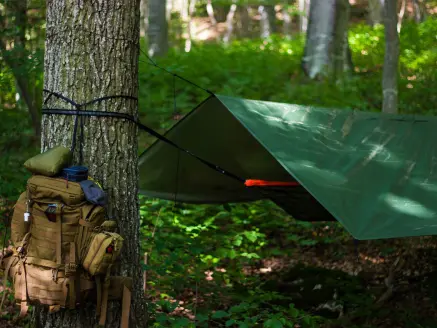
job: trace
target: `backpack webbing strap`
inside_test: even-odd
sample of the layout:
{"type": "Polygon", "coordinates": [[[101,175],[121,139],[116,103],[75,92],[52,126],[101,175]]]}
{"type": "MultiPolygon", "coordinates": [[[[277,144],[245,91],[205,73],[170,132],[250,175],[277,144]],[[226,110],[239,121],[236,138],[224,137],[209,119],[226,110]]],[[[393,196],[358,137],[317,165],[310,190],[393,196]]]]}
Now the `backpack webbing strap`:
{"type": "Polygon", "coordinates": [[[62,263],[62,214],[60,209],[57,209],[56,216],[57,229],[56,244],[56,263],[59,265],[63,264],[62,263]]]}
{"type": "Polygon", "coordinates": [[[76,287],[75,280],[77,279],[76,270],[76,250],[75,243],[71,241],[70,246],[70,252],[69,259],[70,263],[66,264],[65,270],[65,274],[68,279],[69,289],[69,305],[70,309],[74,309],[76,304],[76,291],[77,285],[76,287]]]}
{"type": "Polygon", "coordinates": [[[27,275],[24,261],[20,260],[22,267],[22,271],[20,276],[21,284],[21,296],[20,313],[20,317],[25,317],[28,311],[27,294],[28,296],[27,289],[27,275]]]}
{"type": "Polygon", "coordinates": [[[128,328],[129,324],[129,320],[131,301],[131,291],[125,284],[123,288],[122,307],[121,326],[121,328],[128,328]]]}
{"type": "Polygon", "coordinates": [[[107,313],[108,302],[109,292],[109,288],[110,282],[109,277],[106,277],[102,287],[102,292],[101,307],[99,324],[100,326],[104,326],[106,321],[107,313]]]}

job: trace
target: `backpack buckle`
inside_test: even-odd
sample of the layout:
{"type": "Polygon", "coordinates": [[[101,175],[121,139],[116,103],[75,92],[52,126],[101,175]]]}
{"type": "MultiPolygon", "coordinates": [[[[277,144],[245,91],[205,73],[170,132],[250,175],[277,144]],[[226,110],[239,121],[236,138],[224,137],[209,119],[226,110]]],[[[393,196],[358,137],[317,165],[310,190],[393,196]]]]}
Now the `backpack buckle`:
{"type": "Polygon", "coordinates": [[[67,277],[75,274],[77,270],[78,266],[77,264],[73,263],[67,263],[65,266],[65,274],[67,277]]]}

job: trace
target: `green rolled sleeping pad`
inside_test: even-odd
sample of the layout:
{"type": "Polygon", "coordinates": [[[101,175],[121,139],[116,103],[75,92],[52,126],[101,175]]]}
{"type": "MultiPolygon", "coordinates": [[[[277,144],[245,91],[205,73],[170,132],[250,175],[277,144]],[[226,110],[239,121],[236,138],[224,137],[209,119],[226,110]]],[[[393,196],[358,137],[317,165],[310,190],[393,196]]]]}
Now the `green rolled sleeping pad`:
{"type": "Polygon", "coordinates": [[[37,155],[29,159],[24,163],[24,167],[28,170],[33,173],[51,177],[56,175],[64,168],[69,165],[72,159],[72,154],[69,148],[62,146],[57,146],[50,149],[43,153],[37,155]]]}

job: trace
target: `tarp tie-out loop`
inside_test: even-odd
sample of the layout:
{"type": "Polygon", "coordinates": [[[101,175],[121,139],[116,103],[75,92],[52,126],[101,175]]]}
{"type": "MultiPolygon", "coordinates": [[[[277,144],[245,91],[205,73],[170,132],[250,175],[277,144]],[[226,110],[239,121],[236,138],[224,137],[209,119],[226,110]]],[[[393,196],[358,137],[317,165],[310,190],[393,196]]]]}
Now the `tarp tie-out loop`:
{"type": "MultiPolygon", "coordinates": [[[[75,107],[75,109],[55,108],[48,109],[43,107],[42,112],[43,115],[59,115],[76,116],[76,122],[79,117],[87,116],[91,117],[110,117],[124,119],[137,125],[138,128],[146,132],[160,140],[185,153],[195,158],[210,168],[242,183],[245,183],[246,180],[196,155],[190,151],[181,147],[175,143],[151,128],[143,124],[131,115],[125,113],[104,111],[86,110],[80,109],[84,106],[96,103],[104,100],[116,98],[123,98],[137,100],[135,97],[121,95],[101,97],[85,103],[79,104],[68,98],[60,94],[45,89],[43,90],[51,95],[43,102],[46,104],[50,96],[52,95],[69,103],[75,107]]],[[[73,146],[75,146],[75,135],[77,132],[77,124],[75,123],[74,131],[73,146]]]]}

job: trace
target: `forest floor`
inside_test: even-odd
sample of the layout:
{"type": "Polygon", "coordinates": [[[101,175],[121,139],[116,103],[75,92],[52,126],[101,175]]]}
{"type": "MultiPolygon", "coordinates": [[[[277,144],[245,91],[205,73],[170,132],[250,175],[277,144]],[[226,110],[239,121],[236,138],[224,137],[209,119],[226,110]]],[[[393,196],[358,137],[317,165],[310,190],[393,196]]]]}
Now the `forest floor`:
{"type": "MultiPolygon", "coordinates": [[[[258,275],[263,282],[262,289],[271,292],[276,292],[293,299],[296,308],[304,310],[313,315],[321,316],[324,320],[320,327],[329,328],[352,327],[382,327],[386,328],[423,327],[437,327],[437,243],[434,237],[421,237],[373,241],[360,241],[357,245],[353,240],[329,244],[318,244],[313,246],[292,248],[285,256],[265,258],[258,261],[256,265],[245,268],[245,274],[251,276],[258,275]]],[[[9,295],[1,312],[0,327],[27,327],[30,318],[18,319],[19,309],[14,304],[9,287],[7,289],[9,295]]],[[[196,293],[192,290],[178,296],[178,301],[184,303],[192,303],[196,293]]],[[[183,315],[192,321],[193,313],[189,311],[182,311],[178,308],[172,313],[177,316],[183,315]]],[[[200,287],[196,302],[207,297],[200,287]]],[[[211,273],[205,273],[205,280],[211,280],[211,273]]],[[[313,229],[312,234],[322,233],[313,229]]]]}

